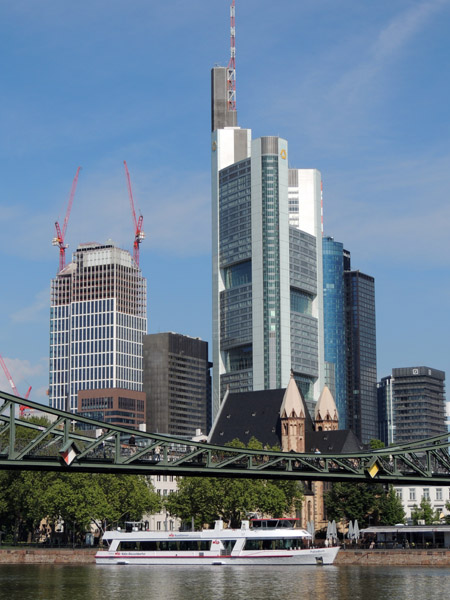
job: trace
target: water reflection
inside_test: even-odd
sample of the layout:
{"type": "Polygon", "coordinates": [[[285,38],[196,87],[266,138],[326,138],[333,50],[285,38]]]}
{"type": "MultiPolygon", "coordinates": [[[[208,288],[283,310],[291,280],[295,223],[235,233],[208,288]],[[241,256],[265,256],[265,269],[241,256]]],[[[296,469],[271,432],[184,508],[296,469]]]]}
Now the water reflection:
{"type": "Polygon", "coordinates": [[[0,600],[180,600],[242,600],[274,598],[278,600],[408,600],[413,596],[415,600],[446,599],[450,596],[450,569],[443,568],[377,567],[226,567],[174,567],[158,568],[122,566],[10,565],[0,565],[0,600]]]}

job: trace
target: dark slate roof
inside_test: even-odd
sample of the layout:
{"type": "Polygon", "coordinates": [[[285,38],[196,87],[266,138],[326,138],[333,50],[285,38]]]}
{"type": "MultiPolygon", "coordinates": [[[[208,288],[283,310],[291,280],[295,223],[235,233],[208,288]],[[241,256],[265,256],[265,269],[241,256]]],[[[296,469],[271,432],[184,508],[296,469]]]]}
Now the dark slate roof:
{"type": "Polygon", "coordinates": [[[315,452],[317,448],[322,454],[333,454],[356,453],[363,451],[365,447],[351,430],[337,430],[335,431],[317,431],[307,432],[305,443],[305,452],[315,452]]]}
{"type": "MultiPolygon", "coordinates": [[[[209,436],[209,443],[216,445],[225,445],[236,438],[247,445],[253,436],[264,445],[281,447],[281,428],[280,411],[285,391],[284,389],[276,389],[236,393],[232,393],[224,400],[209,436]]],[[[364,448],[351,430],[323,431],[315,432],[310,414],[306,410],[305,437],[305,452],[313,452],[317,449],[322,453],[346,453],[359,452],[364,448]]]]}
{"type": "Polygon", "coordinates": [[[281,428],[279,413],[285,391],[281,389],[276,389],[229,394],[225,399],[211,431],[209,439],[210,443],[218,445],[224,445],[237,438],[246,445],[253,436],[264,445],[275,446],[280,446],[281,428]]]}

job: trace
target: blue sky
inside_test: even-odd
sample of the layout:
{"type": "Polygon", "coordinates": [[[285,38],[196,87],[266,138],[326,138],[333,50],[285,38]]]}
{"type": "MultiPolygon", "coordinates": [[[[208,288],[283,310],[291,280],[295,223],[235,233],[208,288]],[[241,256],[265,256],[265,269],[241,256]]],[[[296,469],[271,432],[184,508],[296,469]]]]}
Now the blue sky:
{"type": "MultiPolygon", "coordinates": [[[[141,266],[148,281],[148,332],[175,331],[211,340],[210,259],[210,68],[215,64],[227,65],[229,54],[229,0],[77,0],[18,0],[0,3],[1,92],[0,97],[0,274],[3,287],[0,297],[0,349],[21,394],[32,384],[32,399],[45,402],[48,379],[49,287],[58,265],[58,250],[51,245],[55,219],[62,224],[76,167],[82,166],[67,233],[68,259],[79,243],[112,239],[121,246],[132,250],[133,230],[122,160],[126,160],[130,171],[136,207],[142,212],[147,239],[141,244],[141,266]]],[[[321,169],[324,185],[324,230],[351,250],[353,267],[376,277],[378,374],[387,376],[393,367],[425,365],[449,371],[450,225],[450,121],[448,117],[450,90],[450,0],[236,0],[237,98],[239,125],[253,129],[253,136],[279,135],[288,139],[291,167],[321,169]]],[[[9,391],[8,383],[0,372],[0,389],[9,391]]]]}

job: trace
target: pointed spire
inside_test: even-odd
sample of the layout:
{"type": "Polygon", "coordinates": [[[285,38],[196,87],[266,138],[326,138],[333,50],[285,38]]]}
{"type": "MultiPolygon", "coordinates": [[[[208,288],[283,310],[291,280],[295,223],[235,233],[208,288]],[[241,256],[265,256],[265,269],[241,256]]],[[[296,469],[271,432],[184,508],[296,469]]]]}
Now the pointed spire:
{"type": "Polygon", "coordinates": [[[315,408],[315,419],[316,423],[319,421],[333,421],[338,422],[338,414],[336,405],[332,394],[327,386],[324,387],[315,408]]]}
{"type": "Polygon", "coordinates": [[[295,381],[292,369],[291,371],[291,377],[285,392],[280,410],[280,418],[286,418],[295,417],[300,418],[304,418],[306,414],[306,409],[304,401],[295,381]]]}

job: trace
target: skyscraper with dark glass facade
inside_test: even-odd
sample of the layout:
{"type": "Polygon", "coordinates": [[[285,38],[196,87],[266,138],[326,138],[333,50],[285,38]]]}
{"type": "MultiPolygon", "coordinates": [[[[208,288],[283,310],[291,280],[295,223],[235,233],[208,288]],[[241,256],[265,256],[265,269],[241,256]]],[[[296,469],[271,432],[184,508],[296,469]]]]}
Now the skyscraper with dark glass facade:
{"type": "Polygon", "coordinates": [[[334,365],[334,395],[339,417],[339,429],[347,429],[347,407],[346,356],[345,298],[344,279],[343,244],[336,241],[331,237],[323,237],[323,246],[324,332],[325,361],[334,365]]]}
{"type": "MultiPolygon", "coordinates": [[[[352,429],[362,442],[366,443],[378,437],[377,376],[376,345],[375,296],[375,285],[374,278],[359,271],[347,270],[344,273],[347,368],[347,426],[352,429]]],[[[349,267],[350,259],[348,252],[345,262],[349,267]]]]}

